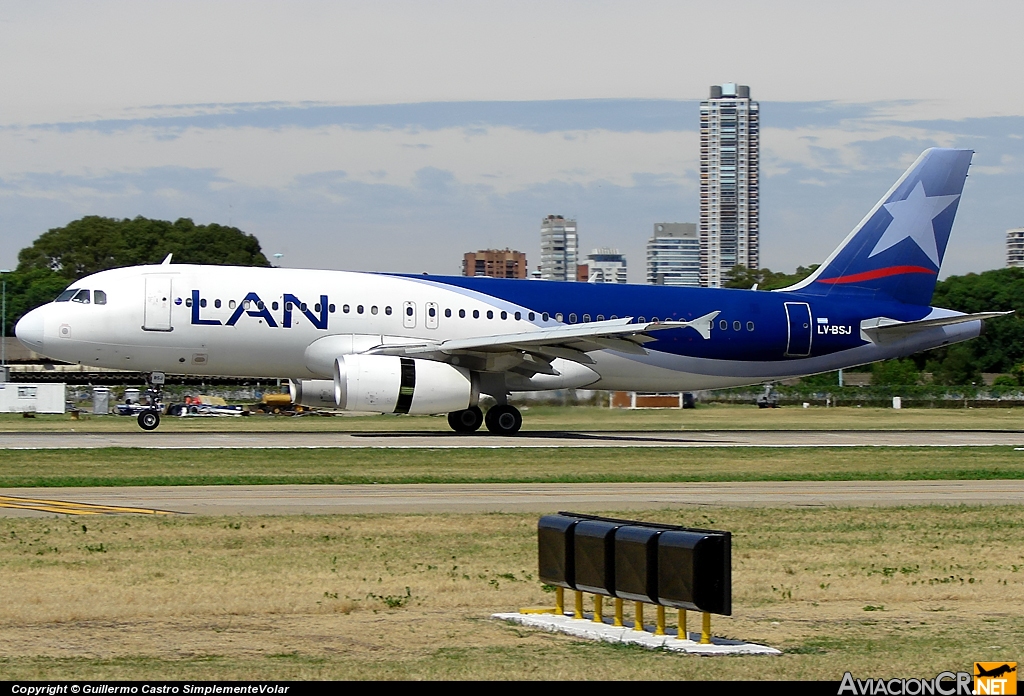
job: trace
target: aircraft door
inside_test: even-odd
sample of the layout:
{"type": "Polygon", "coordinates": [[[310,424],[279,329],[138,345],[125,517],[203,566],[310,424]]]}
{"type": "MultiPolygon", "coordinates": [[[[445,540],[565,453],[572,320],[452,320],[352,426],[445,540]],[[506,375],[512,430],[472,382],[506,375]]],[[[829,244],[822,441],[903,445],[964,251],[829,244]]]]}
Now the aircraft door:
{"type": "Polygon", "coordinates": [[[789,357],[804,357],[810,355],[812,339],[812,332],[811,311],[808,303],[799,303],[787,302],[784,307],[787,315],[788,333],[787,349],[785,355],[789,357]]]}
{"type": "Polygon", "coordinates": [[[403,324],[404,328],[410,329],[416,327],[416,303],[407,301],[403,303],[403,324]]]}
{"type": "Polygon", "coordinates": [[[172,299],[172,275],[144,275],[145,281],[145,300],[143,329],[149,331],[172,331],[171,315],[172,299]]]}
{"type": "Polygon", "coordinates": [[[425,304],[426,311],[425,322],[426,329],[437,329],[439,321],[439,311],[437,303],[433,302],[429,302],[425,304]]]}

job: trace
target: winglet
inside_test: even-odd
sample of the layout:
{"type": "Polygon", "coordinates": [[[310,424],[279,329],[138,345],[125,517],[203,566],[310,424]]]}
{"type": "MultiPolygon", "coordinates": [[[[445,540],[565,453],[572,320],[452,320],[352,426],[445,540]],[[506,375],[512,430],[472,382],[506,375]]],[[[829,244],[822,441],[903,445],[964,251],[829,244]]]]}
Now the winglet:
{"type": "Polygon", "coordinates": [[[169,253],[164,259],[161,264],[162,265],[170,265],[173,254],[174,253],[169,253]]]}
{"type": "Polygon", "coordinates": [[[720,313],[720,311],[714,311],[698,318],[684,323],[690,328],[697,330],[705,341],[709,339],[713,323],[715,319],[720,313]]]}

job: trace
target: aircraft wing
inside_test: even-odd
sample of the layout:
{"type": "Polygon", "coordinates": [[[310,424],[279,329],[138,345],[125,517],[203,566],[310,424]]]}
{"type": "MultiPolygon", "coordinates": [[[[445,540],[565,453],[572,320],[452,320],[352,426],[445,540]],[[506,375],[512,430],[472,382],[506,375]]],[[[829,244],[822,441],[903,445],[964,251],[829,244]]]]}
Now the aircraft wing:
{"type": "Polygon", "coordinates": [[[1005,312],[986,312],[904,322],[884,317],[878,317],[862,321],[860,326],[862,337],[875,343],[883,343],[905,338],[915,333],[931,328],[989,319],[1012,314],[1013,310],[1005,312]]]}
{"type": "Polygon", "coordinates": [[[460,354],[517,353],[535,356],[548,363],[555,358],[563,358],[590,365],[594,361],[586,354],[591,351],[608,350],[643,355],[647,354],[642,344],[656,339],[651,334],[660,330],[692,328],[705,339],[709,339],[713,321],[720,312],[716,311],[690,321],[669,321],[634,324],[629,317],[604,321],[570,325],[506,334],[402,345],[383,345],[370,349],[369,353],[440,358],[460,354]]]}

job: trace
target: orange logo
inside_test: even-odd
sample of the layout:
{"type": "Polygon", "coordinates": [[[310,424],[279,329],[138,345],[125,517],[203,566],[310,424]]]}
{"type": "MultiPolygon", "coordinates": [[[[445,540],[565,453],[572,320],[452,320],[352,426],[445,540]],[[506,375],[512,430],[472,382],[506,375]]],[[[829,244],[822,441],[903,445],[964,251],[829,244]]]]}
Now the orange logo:
{"type": "Polygon", "coordinates": [[[1017,695],[1017,662],[974,662],[974,695],[1017,695]]]}

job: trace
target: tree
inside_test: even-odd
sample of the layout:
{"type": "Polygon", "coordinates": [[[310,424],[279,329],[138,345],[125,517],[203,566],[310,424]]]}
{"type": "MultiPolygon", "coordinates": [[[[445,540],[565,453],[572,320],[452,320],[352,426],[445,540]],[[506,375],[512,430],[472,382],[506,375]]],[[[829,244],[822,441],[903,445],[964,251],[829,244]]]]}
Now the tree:
{"type": "Polygon", "coordinates": [[[271,266],[255,237],[236,228],[216,224],[198,225],[185,217],[172,222],[144,218],[122,219],[88,216],[43,233],[32,245],[21,250],[16,270],[7,275],[7,335],[12,335],[14,323],[28,311],[51,300],[71,283],[84,276],[107,269],[162,261],[171,252],[175,262],[216,265],[271,266]]]}
{"type": "Polygon", "coordinates": [[[910,359],[896,359],[875,363],[872,367],[872,386],[900,386],[915,385],[920,381],[921,375],[914,361],[910,359]]]}
{"type": "Polygon", "coordinates": [[[778,273],[766,268],[756,269],[750,269],[741,264],[733,267],[723,286],[728,288],[749,289],[756,283],[759,290],[769,290],[783,288],[793,284],[805,278],[818,268],[818,263],[808,267],[799,266],[793,274],[778,273]]]}
{"type": "Polygon", "coordinates": [[[141,217],[121,220],[96,216],[89,216],[70,223],[64,227],[51,229],[42,235],[30,246],[20,251],[18,270],[45,269],[58,273],[69,281],[106,269],[149,263],[158,263],[169,253],[173,253],[175,262],[220,265],[270,266],[256,238],[237,229],[216,224],[196,225],[190,219],[182,218],[173,223],[141,217]]]}

